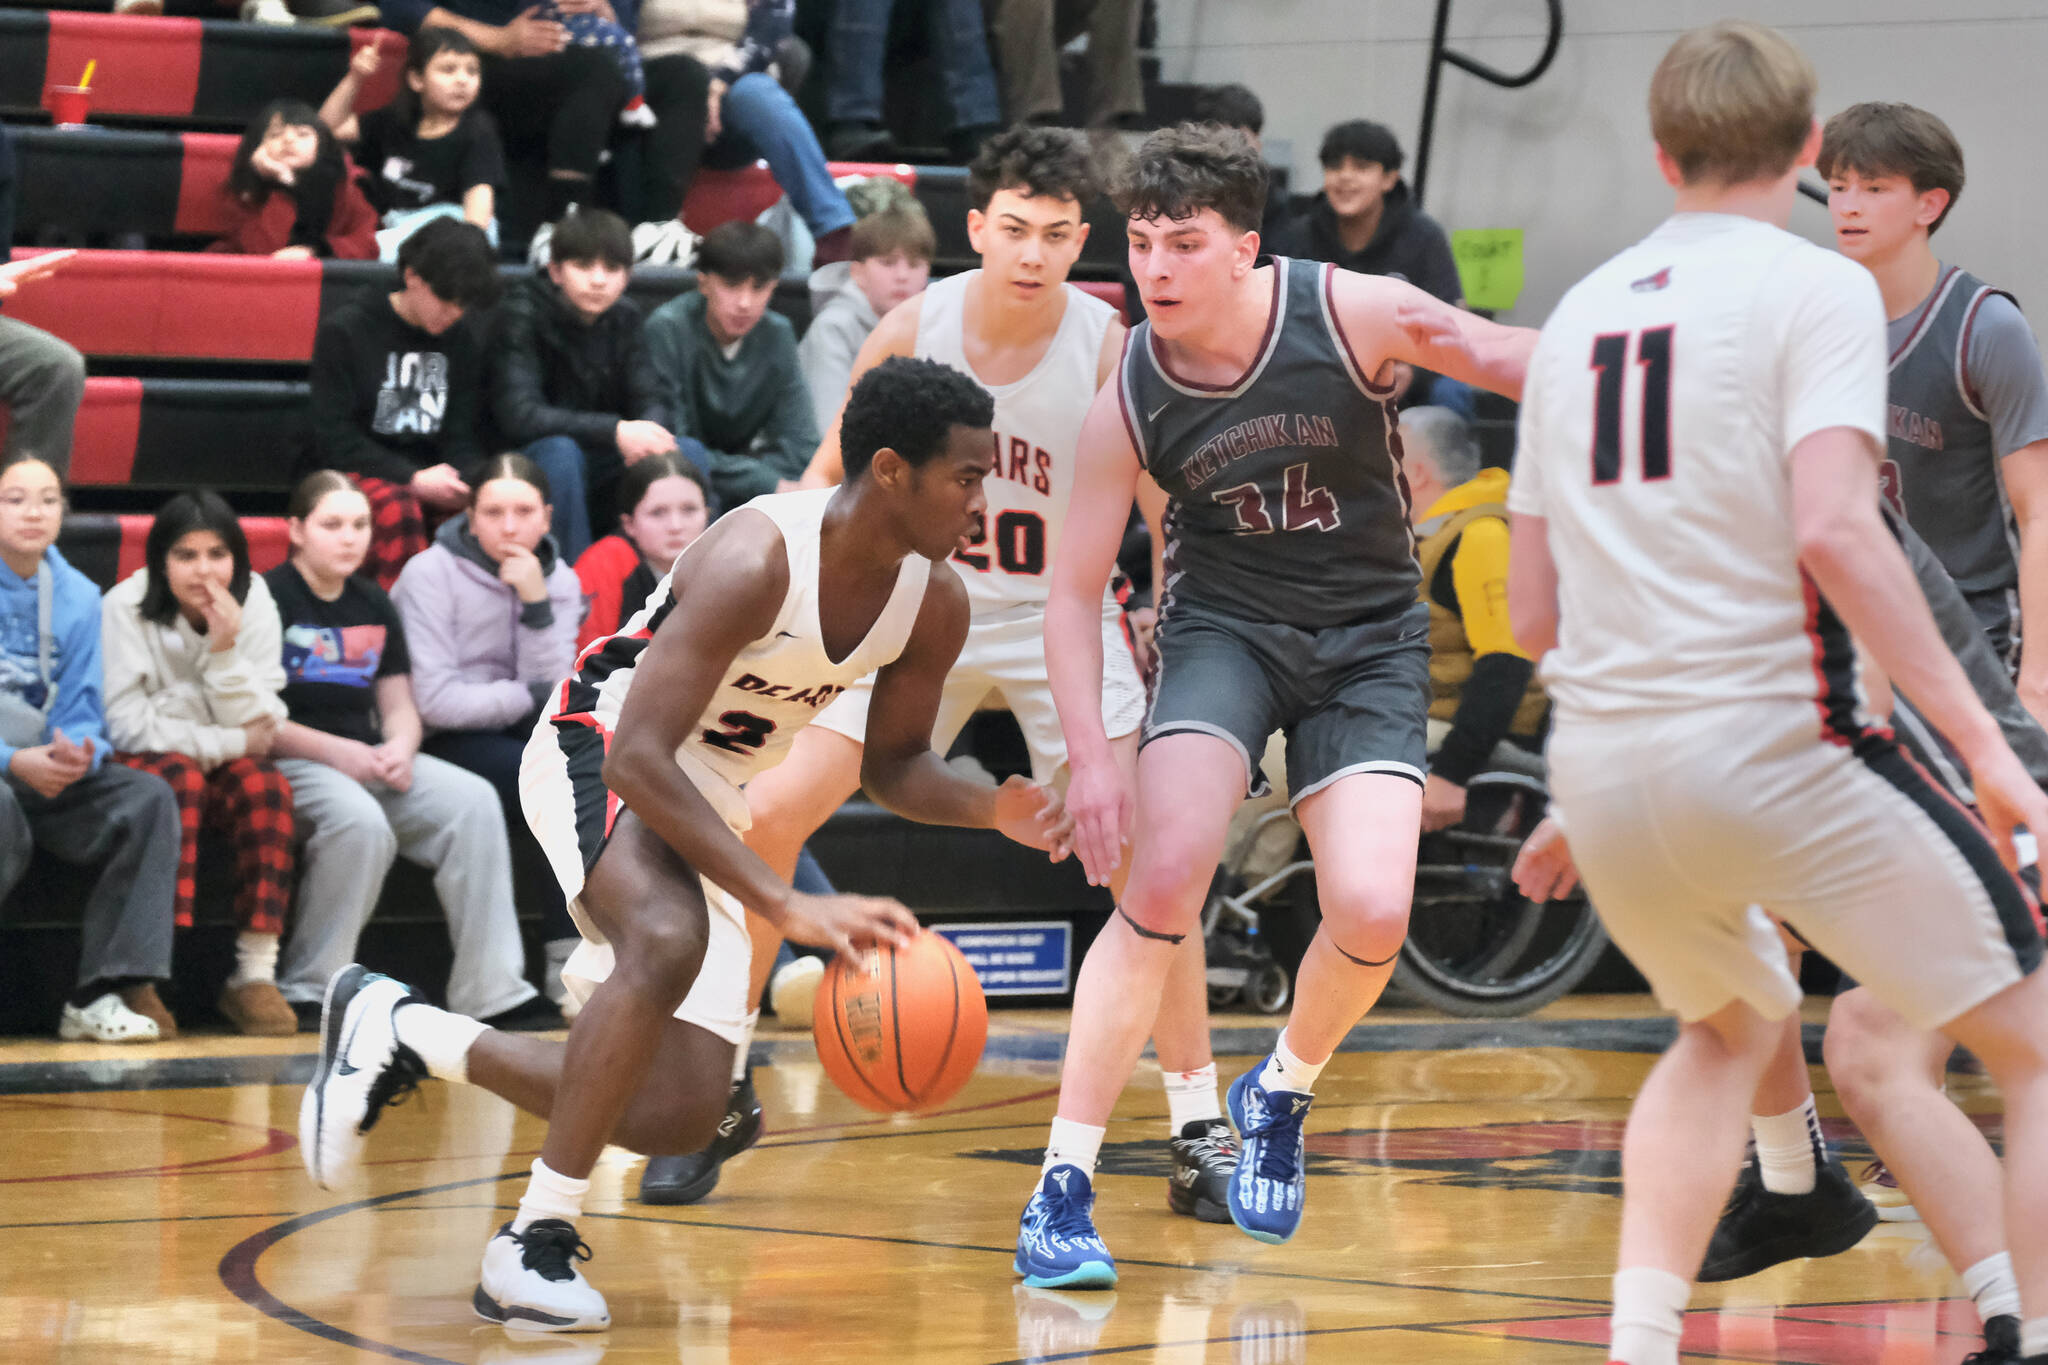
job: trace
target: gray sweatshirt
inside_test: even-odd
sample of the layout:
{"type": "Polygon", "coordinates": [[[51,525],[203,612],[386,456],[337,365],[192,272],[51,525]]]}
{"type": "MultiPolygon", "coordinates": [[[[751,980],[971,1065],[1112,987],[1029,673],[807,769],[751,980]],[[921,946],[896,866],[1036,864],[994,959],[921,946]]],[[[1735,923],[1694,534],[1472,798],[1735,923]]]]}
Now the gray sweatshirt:
{"type": "Polygon", "coordinates": [[[859,348],[881,320],[861,289],[850,280],[850,264],[841,260],[817,269],[809,279],[814,317],[799,346],[799,361],[812,398],[819,432],[828,430],[848,392],[850,376],[859,348]]]}

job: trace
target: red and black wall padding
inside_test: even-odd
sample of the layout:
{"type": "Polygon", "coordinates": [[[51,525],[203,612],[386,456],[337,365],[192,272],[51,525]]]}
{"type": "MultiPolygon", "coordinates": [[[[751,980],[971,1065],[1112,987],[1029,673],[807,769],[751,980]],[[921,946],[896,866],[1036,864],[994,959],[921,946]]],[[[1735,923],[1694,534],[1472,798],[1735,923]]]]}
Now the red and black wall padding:
{"type": "Polygon", "coordinates": [[[356,47],[373,42],[385,47],[387,60],[358,103],[364,109],[378,107],[395,93],[406,46],[403,36],[382,30],[267,26],[224,20],[0,9],[0,110],[16,118],[42,111],[46,84],[75,84],[89,61],[96,63],[90,108],[95,116],[161,119],[239,129],[273,99],[292,95],[318,106],[341,78],[356,47]]]}
{"type": "MultiPolygon", "coordinates": [[[[144,548],[152,517],[146,514],[110,514],[76,513],[65,516],[57,544],[66,559],[105,591],[144,565],[144,548]]],[[[252,571],[261,573],[283,562],[290,555],[288,531],[283,517],[239,517],[249,544],[252,571]]]]}
{"type": "Polygon", "coordinates": [[[79,489],[113,486],[173,490],[192,488],[278,492],[291,488],[308,445],[308,388],[303,382],[98,378],[88,379],[75,430],[69,482],[79,489]]]}

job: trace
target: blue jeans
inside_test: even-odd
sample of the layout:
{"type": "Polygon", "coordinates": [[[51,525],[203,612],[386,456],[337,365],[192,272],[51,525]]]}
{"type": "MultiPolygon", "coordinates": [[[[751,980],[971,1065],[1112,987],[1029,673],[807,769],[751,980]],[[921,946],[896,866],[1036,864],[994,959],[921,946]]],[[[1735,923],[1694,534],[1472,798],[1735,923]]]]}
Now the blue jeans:
{"type": "Polygon", "coordinates": [[[721,104],[722,137],[706,152],[705,165],[728,168],[748,164],[757,158],[767,161],[771,173],[815,238],[852,224],[856,215],[835,182],[815,133],[790,95],[766,72],[745,74],[729,88],[721,104]]]}
{"type": "MultiPolygon", "coordinates": [[[[583,446],[573,438],[563,434],[539,438],[525,447],[524,452],[546,475],[550,486],[553,515],[551,529],[565,563],[573,565],[591,543],[587,459],[583,446]]],[[[613,451],[613,461],[618,463],[618,456],[613,451]]]]}
{"type": "MultiPolygon", "coordinates": [[[[895,0],[839,0],[829,46],[831,64],[827,92],[828,120],[835,122],[882,121],[883,71],[888,27],[895,0]]],[[[988,50],[982,0],[927,0],[932,28],[956,128],[994,126],[1003,122],[993,65],[988,50]]]]}

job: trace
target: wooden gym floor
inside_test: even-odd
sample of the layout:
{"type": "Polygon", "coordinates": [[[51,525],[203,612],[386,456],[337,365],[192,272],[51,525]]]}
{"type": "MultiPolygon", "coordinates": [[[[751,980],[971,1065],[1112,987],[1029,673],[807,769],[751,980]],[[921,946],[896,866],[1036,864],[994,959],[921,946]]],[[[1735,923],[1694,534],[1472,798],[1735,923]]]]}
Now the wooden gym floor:
{"type": "MultiPolygon", "coordinates": [[[[1310,1129],[1311,1195],[1302,1233],[1280,1248],[1168,1214],[1164,1197],[1164,1100],[1149,1062],[1123,1100],[1104,1151],[1097,1220],[1124,1274],[1114,1294],[1025,1291],[1010,1271],[1015,1225],[1052,1109],[1064,1015],[999,1011],[981,1073],[945,1112],[913,1121],[860,1112],[825,1083],[805,1037],[765,1031],[756,1048],[769,1133],[700,1206],[656,1210],[633,1203],[638,1162],[607,1154],[581,1228],[597,1254],[587,1270],[610,1299],[615,1326],[603,1337],[517,1337],[475,1320],[468,1305],[482,1244],[514,1205],[543,1127],[483,1093],[432,1083],[373,1131],[361,1188],[323,1194],[304,1179],[293,1134],[310,1041],[193,1038],[143,1051],[13,1040],[0,1046],[0,1362],[556,1362],[567,1365],[1041,1361],[1499,1363],[1598,1362],[1618,1205],[1619,1137],[1629,1098],[1670,1029],[1639,998],[1583,997],[1518,1022],[1457,1021],[1419,1012],[1377,1011],[1325,1073],[1310,1129]]],[[[1688,1360],[1850,1365],[1952,1365],[1976,1345],[1974,1315],[1918,1224],[1884,1224],[1852,1253],[1697,1292],[1687,1337],[1688,1360]]],[[[1215,1021],[1225,1081],[1270,1045],[1272,1022],[1240,1014],[1215,1021]]],[[[1959,1077],[1955,1092],[1972,1111],[1997,1111],[1981,1082],[1959,1077]]],[[[1833,1125],[1852,1163],[1864,1155],[1859,1139],[1833,1125]]]]}

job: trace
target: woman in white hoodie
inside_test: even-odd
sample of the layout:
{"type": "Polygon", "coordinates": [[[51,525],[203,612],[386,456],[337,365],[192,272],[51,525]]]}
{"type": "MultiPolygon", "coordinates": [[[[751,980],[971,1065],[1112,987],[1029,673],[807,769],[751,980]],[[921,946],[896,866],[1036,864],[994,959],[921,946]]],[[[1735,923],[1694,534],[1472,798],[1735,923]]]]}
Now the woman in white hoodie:
{"type": "Polygon", "coordinates": [[[179,800],[182,840],[175,906],[178,926],[191,924],[200,829],[216,830],[232,838],[236,857],[237,965],[218,998],[221,1011],[244,1034],[277,1035],[295,1033],[299,1021],[275,984],[276,959],[292,890],[294,823],[291,785],[269,757],[285,713],[278,612],[262,579],[252,576],[247,543],[236,516],[217,493],[181,493],[160,509],[145,540],[144,565],[110,590],[101,603],[107,730],[118,762],[162,776],[179,800]]]}

